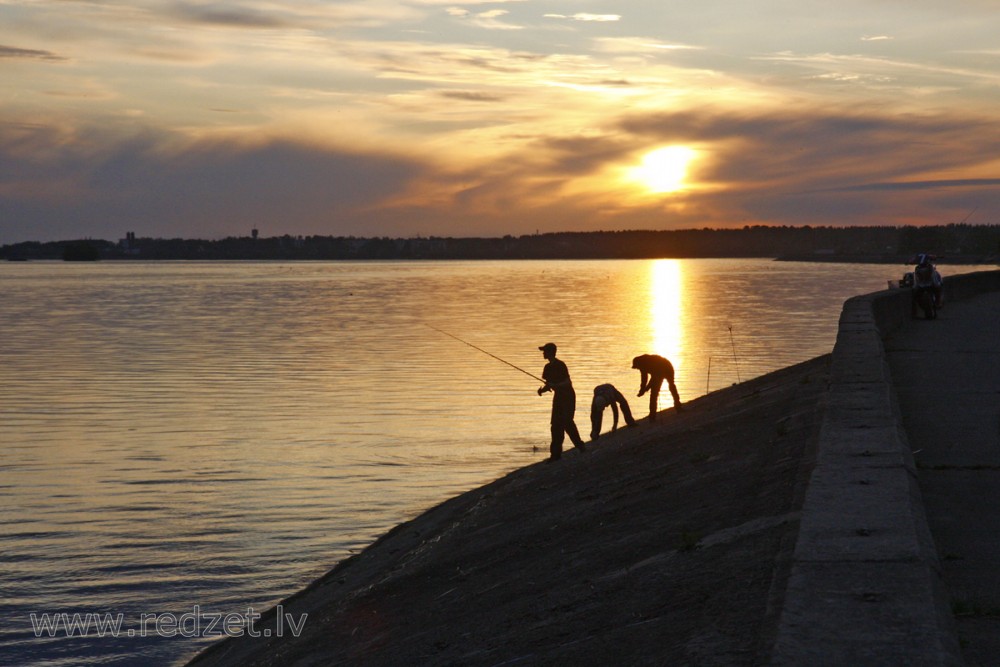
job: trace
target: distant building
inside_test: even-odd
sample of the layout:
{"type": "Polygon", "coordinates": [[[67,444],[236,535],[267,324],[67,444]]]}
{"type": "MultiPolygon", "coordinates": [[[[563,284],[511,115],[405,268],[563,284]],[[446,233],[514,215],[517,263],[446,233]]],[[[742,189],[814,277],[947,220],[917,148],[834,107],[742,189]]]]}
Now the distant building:
{"type": "Polygon", "coordinates": [[[125,239],[120,239],[118,245],[125,255],[140,255],[140,250],[136,242],[136,237],[134,232],[127,232],[125,239]]]}
{"type": "Polygon", "coordinates": [[[251,234],[253,239],[255,240],[258,238],[259,232],[257,228],[253,228],[251,234]]]}

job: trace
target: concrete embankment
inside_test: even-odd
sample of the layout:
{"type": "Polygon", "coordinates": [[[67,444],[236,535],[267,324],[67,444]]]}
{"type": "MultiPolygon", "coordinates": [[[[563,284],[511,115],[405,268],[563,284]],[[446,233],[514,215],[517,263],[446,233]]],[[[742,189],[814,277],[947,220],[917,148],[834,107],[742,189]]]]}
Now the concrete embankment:
{"type": "Polygon", "coordinates": [[[272,636],[226,640],[199,656],[196,665],[578,665],[758,665],[766,663],[772,646],[797,528],[804,486],[811,469],[827,385],[827,355],[689,402],[681,414],[667,409],[656,420],[602,436],[583,453],[571,450],[557,464],[539,462],[448,501],[398,527],[282,605],[296,620],[308,614],[302,637],[279,636],[274,613],[265,616],[257,630],[272,636]]]}
{"type": "MultiPolygon", "coordinates": [[[[946,665],[962,663],[949,600],[921,496],[914,459],[903,423],[883,340],[911,318],[909,292],[890,290],[854,298],[845,303],[833,356],[827,408],[822,424],[816,466],[810,479],[772,663],[776,665],[946,665]]],[[[984,292],[1000,290],[1000,272],[984,272],[954,277],[945,281],[945,301],[965,299],[984,292]]]]}

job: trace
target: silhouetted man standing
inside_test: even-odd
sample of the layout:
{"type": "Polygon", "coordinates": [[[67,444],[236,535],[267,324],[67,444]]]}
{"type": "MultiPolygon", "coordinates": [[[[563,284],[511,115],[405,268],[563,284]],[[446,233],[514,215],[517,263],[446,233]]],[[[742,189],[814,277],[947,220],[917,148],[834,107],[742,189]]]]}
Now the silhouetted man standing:
{"type": "Polygon", "coordinates": [[[641,374],[641,384],[638,396],[642,396],[648,391],[650,392],[649,415],[650,421],[655,420],[659,392],[663,382],[666,378],[673,399],[675,410],[682,411],[679,395],[674,380],[674,369],[670,361],[660,355],[641,355],[634,358],[632,367],[639,370],[641,374]]]}
{"type": "Polygon", "coordinates": [[[576,397],[571,381],[567,366],[555,357],[557,348],[554,343],[547,343],[539,348],[548,362],[541,375],[546,384],[538,389],[539,397],[550,390],[554,392],[551,417],[551,429],[550,462],[561,458],[564,436],[569,435],[570,439],[581,452],[586,450],[574,421],[576,397]]]}

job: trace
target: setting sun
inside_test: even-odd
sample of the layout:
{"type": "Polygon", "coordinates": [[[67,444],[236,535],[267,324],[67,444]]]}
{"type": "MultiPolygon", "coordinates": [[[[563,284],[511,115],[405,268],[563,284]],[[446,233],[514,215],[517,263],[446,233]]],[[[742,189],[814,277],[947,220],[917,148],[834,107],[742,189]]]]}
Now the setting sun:
{"type": "Polygon", "coordinates": [[[644,156],[640,165],[630,170],[631,178],[641,183],[652,193],[665,193],[674,192],[682,189],[688,170],[688,166],[696,154],[695,150],[682,146],[668,146],[651,151],[644,156]]]}

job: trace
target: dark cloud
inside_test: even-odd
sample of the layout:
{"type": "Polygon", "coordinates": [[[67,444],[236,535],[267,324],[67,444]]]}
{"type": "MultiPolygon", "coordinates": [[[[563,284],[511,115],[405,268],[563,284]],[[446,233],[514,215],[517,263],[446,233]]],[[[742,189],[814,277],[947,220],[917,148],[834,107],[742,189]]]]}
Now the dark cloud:
{"type": "Polygon", "coordinates": [[[743,113],[706,111],[628,117],[586,133],[538,138],[500,160],[445,172],[431,165],[380,154],[341,152],[288,141],[262,142],[252,146],[228,142],[204,142],[177,149],[178,137],[153,133],[135,135],[127,141],[110,139],[97,131],[68,136],[43,127],[0,126],[0,242],[87,235],[115,239],[127,228],[143,235],[215,238],[258,228],[265,234],[321,234],[374,236],[523,234],[541,230],[639,229],[765,224],[792,225],[911,224],[953,222],[978,205],[977,219],[993,223],[1000,209],[1000,177],[989,169],[1000,149],[1000,127],[979,117],[881,115],[838,110],[743,113]],[[645,151],[672,143],[697,146],[703,153],[692,169],[692,189],[663,196],[645,196],[613,178],[645,151]]]}
{"type": "Polygon", "coordinates": [[[613,137],[598,137],[573,136],[539,140],[531,154],[536,162],[546,171],[555,176],[564,177],[586,175],[599,170],[609,164],[623,163],[632,148],[629,144],[613,137]]]}
{"type": "Polygon", "coordinates": [[[168,11],[171,15],[187,22],[202,24],[240,28],[279,28],[288,27],[288,23],[283,19],[256,11],[239,8],[224,4],[196,4],[179,2],[172,5],[168,11]]]}
{"type": "Polygon", "coordinates": [[[0,45],[0,58],[23,59],[31,59],[51,61],[64,61],[68,59],[48,51],[42,50],[26,49],[0,45]]]}
{"type": "Polygon", "coordinates": [[[935,180],[922,181],[871,183],[833,189],[832,192],[859,192],[890,191],[919,190],[954,188],[973,188],[987,186],[1000,186],[1000,178],[979,178],[973,179],[935,180]]]}
{"type": "Polygon", "coordinates": [[[284,141],[274,141],[251,147],[224,142],[205,142],[179,150],[169,147],[177,138],[149,133],[123,141],[110,141],[99,132],[69,138],[44,128],[21,128],[17,131],[0,129],[0,242],[80,236],[116,238],[127,229],[142,235],[213,238],[234,234],[244,234],[253,226],[274,234],[364,234],[374,232],[369,212],[385,199],[400,191],[417,170],[415,165],[399,159],[336,151],[284,141]]]}
{"type": "Polygon", "coordinates": [[[1000,147],[1000,131],[991,120],[977,117],[886,115],[836,110],[741,113],[709,110],[634,116],[594,133],[537,139],[527,150],[481,172],[465,174],[470,185],[457,192],[447,218],[462,210],[485,226],[496,225],[495,233],[523,233],[536,229],[582,229],[669,228],[754,224],[825,225],[942,223],[962,218],[973,205],[981,205],[984,220],[1000,211],[1000,183],[988,169],[1000,147]],[[571,187],[576,179],[607,174],[609,166],[625,167],[645,151],[673,143],[700,147],[703,152],[692,173],[693,189],[661,197],[629,200],[571,187]],[[986,171],[982,177],[944,180],[927,178],[931,173],[974,173],[986,171]]]}
{"type": "Polygon", "coordinates": [[[705,178],[737,188],[767,187],[796,192],[840,189],[905,180],[928,180],[919,176],[945,170],[972,169],[992,161],[1000,148],[1000,130],[993,119],[974,117],[862,114],[834,109],[827,111],[745,114],[732,113],[692,112],[632,118],[621,125],[628,133],[648,141],[713,145],[717,153],[705,178]]]}
{"type": "Polygon", "coordinates": [[[476,102],[502,102],[506,98],[500,95],[477,92],[469,91],[440,91],[439,95],[445,98],[476,102]]]}

